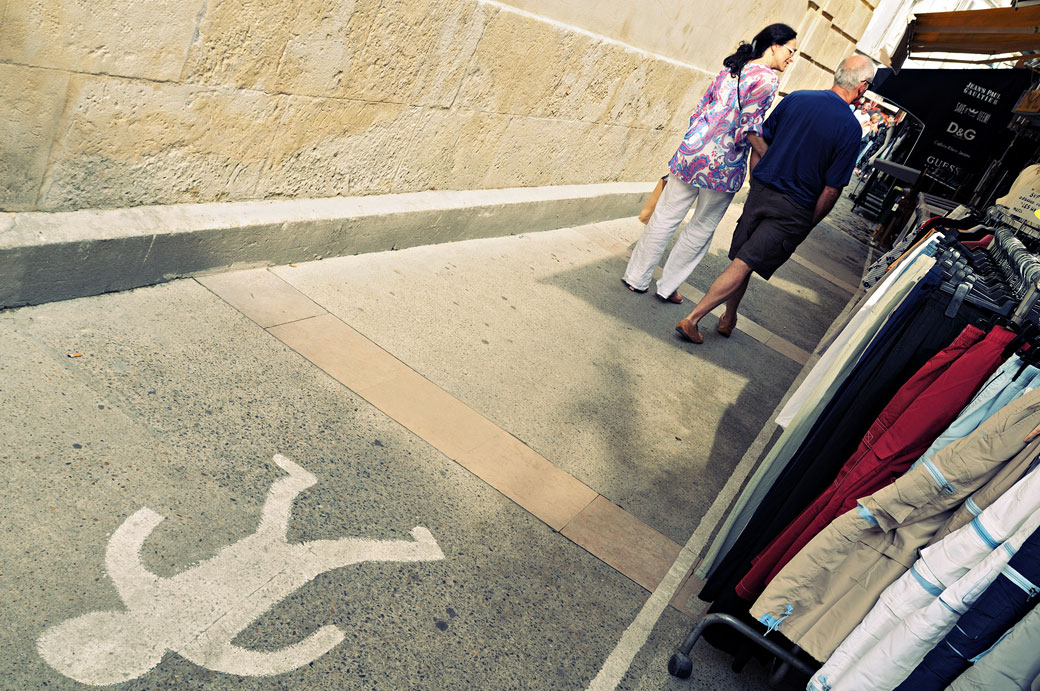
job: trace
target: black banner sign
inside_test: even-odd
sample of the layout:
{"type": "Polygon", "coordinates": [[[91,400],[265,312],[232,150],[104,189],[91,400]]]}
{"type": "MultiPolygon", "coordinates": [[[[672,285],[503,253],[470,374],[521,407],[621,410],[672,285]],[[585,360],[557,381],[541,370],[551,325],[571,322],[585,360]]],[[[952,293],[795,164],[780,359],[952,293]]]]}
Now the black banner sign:
{"type": "Polygon", "coordinates": [[[923,122],[925,127],[921,137],[906,163],[941,181],[953,190],[971,191],[990,161],[1001,154],[1007,140],[1007,128],[1013,108],[1021,95],[1031,85],[1031,72],[1023,69],[903,69],[896,75],[889,69],[880,69],[874,81],[873,91],[909,111],[923,122]]]}

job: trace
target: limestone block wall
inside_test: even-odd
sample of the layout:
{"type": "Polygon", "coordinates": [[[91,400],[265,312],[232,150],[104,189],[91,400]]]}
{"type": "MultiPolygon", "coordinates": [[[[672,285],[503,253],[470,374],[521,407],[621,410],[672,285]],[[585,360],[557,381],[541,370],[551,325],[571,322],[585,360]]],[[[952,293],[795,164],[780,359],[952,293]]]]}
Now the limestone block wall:
{"type": "Polygon", "coordinates": [[[684,131],[691,111],[727,53],[766,23],[781,20],[818,33],[784,83],[785,91],[821,81],[837,56],[867,24],[870,7],[864,0],[778,0],[654,0],[636,7],[624,0],[572,3],[536,0],[232,0],[29,0],[5,3],[0,40],[0,211],[50,211],[194,202],[347,196],[440,189],[472,189],[645,180],[660,176],[684,131]],[[755,17],[754,29],[733,29],[735,16],[755,17]]]}
{"type": "Polygon", "coordinates": [[[638,2],[612,2],[601,0],[502,0],[503,4],[529,11],[535,14],[617,39],[627,44],[698,66],[717,65],[723,57],[731,52],[741,40],[750,41],[755,33],[770,23],[782,22],[796,28],[807,9],[806,0],[726,0],[711,2],[700,0],[642,0],[638,2]]]}
{"type": "Polygon", "coordinates": [[[800,56],[785,73],[780,90],[785,93],[800,89],[829,89],[833,83],[833,73],[843,59],[854,53],[857,41],[866,29],[878,0],[814,0],[809,3],[801,23],[796,28],[799,33],[800,56]]]}

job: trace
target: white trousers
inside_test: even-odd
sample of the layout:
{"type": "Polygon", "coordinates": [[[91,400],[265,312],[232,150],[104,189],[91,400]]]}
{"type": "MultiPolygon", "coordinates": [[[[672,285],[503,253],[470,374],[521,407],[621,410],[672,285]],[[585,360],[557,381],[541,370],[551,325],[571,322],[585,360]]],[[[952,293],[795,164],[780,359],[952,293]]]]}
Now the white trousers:
{"type": "Polygon", "coordinates": [[[657,294],[667,298],[686,280],[707,252],[715,230],[722,219],[735,193],[718,191],[695,187],[684,182],[673,174],[669,174],[667,182],[643,234],[635,246],[624,276],[625,282],[640,290],[649,288],[655,268],[659,263],[672,236],[696,200],[697,206],[693,218],[681,232],[664,266],[662,275],[657,284],[657,294]]]}

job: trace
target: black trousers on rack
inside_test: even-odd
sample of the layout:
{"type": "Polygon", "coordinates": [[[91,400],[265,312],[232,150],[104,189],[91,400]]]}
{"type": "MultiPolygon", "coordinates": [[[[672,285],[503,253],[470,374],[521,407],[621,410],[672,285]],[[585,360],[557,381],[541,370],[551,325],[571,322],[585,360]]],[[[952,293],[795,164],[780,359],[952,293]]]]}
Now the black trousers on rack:
{"type": "MultiPolygon", "coordinates": [[[[950,296],[935,289],[940,278],[936,270],[920,283],[888,322],[820,416],[805,440],[776,481],[730,551],[725,556],[699,594],[700,599],[713,603],[708,611],[726,613],[746,618],[751,603],[737,596],[733,588],[750,568],[752,560],[833,481],[842,465],[857,447],[870,425],[900,387],[926,362],[948,344],[970,323],[988,325],[991,315],[968,304],[963,304],[955,317],[946,317],[944,313],[950,302],[950,296]]],[[[731,649],[740,638],[725,629],[707,630],[705,637],[715,646],[731,649]]]]}

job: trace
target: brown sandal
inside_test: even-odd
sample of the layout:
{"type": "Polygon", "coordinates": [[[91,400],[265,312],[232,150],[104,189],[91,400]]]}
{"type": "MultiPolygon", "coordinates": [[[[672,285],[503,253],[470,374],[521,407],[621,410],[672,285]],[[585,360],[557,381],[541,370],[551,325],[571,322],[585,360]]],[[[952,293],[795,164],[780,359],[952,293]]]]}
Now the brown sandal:
{"type": "Polygon", "coordinates": [[[681,337],[695,344],[703,344],[703,337],[696,325],[691,325],[686,319],[682,319],[675,327],[677,333],[679,333],[681,337]]]}
{"type": "Polygon", "coordinates": [[[720,318],[717,325],[717,332],[724,337],[729,337],[733,331],[737,322],[737,318],[735,316],[730,323],[724,320],[725,314],[722,319],[720,318]]]}

